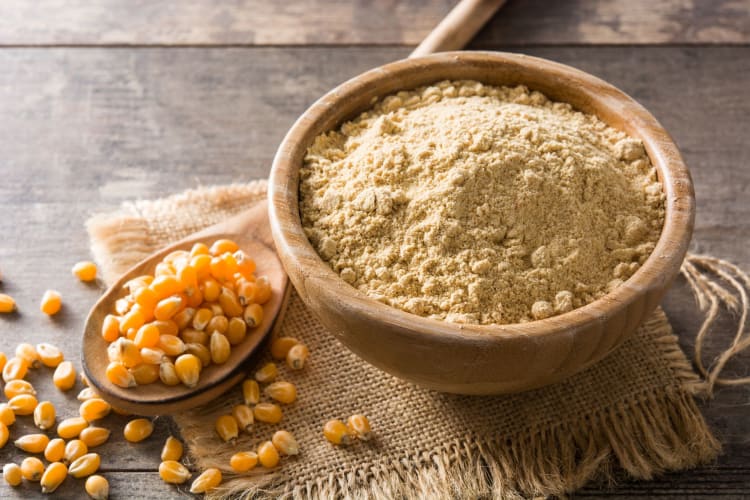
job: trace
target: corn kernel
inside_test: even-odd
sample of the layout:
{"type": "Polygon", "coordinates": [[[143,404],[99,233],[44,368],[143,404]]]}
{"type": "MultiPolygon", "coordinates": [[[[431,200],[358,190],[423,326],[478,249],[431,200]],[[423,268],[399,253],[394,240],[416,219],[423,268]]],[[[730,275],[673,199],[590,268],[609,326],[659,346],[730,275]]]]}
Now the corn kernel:
{"type": "Polygon", "coordinates": [[[139,442],[149,437],[153,431],[153,424],[150,420],[143,418],[138,418],[128,422],[125,427],[123,433],[126,440],[132,442],[139,442]]]}
{"type": "Polygon", "coordinates": [[[176,294],[181,293],[183,289],[181,284],[175,276],[163,275],[161,276],[157,276],[149,286],[156,294],[157,298],[160,300],[176,294]]]}
{"type": "Polygon", "coordinates": [[[203,306],[211,309],[214,316],[225,315],[225,314],[221,306],[217,303],[207,303],[203,306]]]}
{"type": "Polygon", "coordinates": [[[326,439],[330,442],[336,445],[347,445],[351,443],[352,437],[346,425],[340,420],[335,419],[329,421],[324,425],[323,432],[326,439]]]}
{"type": "Polygon", "coordinates": [[[246,278],[250,278],[256,270],[256,264],[254,260],[241,250],[236,250],[233,255],[235,260],[237,264],[237,270],[242,276],[246,278]]]}
{"type": "Polygon", "coordinates": [[[166,276],[174,277],[176,273],[174,266],[170,263],[164,262],[160,262],[155,266],[154,275],[155,277],[166,276]]]}
{"type": "Polygon", "coordinates": [[[40,482],[42,493],[48,494],[54,492],[64,481],[67,476],[67,467],[61,462],[54,462],[47,467],[42,476],[40,482]]]}
{"type": "Polygon", "coordinates": [[[23,358],[14,357],[8,360],[2,371],[3,380],[6,382],[22,379],[26,376],[28,369],[28,364],[23,358]]]}
{"type": "Polygon", "coordinates": [[[44,455],[45,459],[49,462],[56,462],[62,460],[64,456],[65,448],[65,441],[60,438],[51,439],[45,448],[44,455]]]}
{"type": "Polygon", "coordinates": [[[120,334],[120,330],[119,317],[108,313],[105,317],[102,323],[101,335],[104,340],[108,342],[114,342],[118,338],[120,334]]]}
{"type": "Polygon", "coordinates": [[[4,424],[0,424],[0,448],[3,448],[7,442],[9,438],[9,431],[8,427],[4,424]]]}
{"type": "Polygon", "coordinates": [[[227,361],[231,353],[231,347],[227,338],[219,332],[214,332],[210,338],[210,350],[212,362],[216,364],[222,364],[227,361]]]}
{"type": "Polygon", "coordinates": [[[118,315],[122,316],[128,313],[134,304],[134,302],[131,297],[123,297],[115,301],[115,311],[118,315]]]}
{"type": "Polygon", "coordinates": [[[92,389],[89,387],[84,387],[78,394],[76,397],[77,401],[84,402],[94,398],[99,398],[98,394],[92,389]]]}
{"type": "Polygon", "coordinates": [[[190,256],[189,252],[185,250],[176,250],[163,257],[162,261],[166,263],[171,264],[176,268],[180,268],[187,264],[187,261],[190,256]]]}
{"type": "Polygon", "coordinates": [[[93,475],[88,477],[85,483],[85,489],[89,496],[94,500],[107,500],[109,495],[109,483],[102,475],[93,475]]]}
{"type": "Polygon", "coordinates": [[[7,403],[0,403],[0,423],[4,424],[4,425],[8,426],[12,425],[15,421],[15,414],[7,403]]]}
{"type": "Polygon", "coordinates": [[[15,311],[16,307],[15,301],[10,295],[0,293],[0,313],[11,313],[15,311]]]}
{"type": "Polygon", "coordinates": [[[236,288],[236,293],[239,301],[242,306],[246,306],[254,302],[255,297],[257,293],[258,288],[254,281],[249,281],[245,279],[242,279],[238,281],[236,288]]]}
{"type": "Polygon", "coordinates": [[[256,283],[257,287],[256,295],[254,299],[256,303],[262,305],[266,303],[271,298],[272,292],[269,280],[266,276],[262,276],[257,278],[256,283]]]}
{"type": "Polygon", "coordinates": [[[288,353],[291,348],[299,343],[298,339],[291,337],[277,337],[271,344],[270,351],[272,358],[278,360],[282,360],[286,359],[288,353]]]}
{"type": "Polygon", "coordinates": [[[208,333],[218,332],[226,335],[229,325],[229,321],[226,316],[222,315],[218,315],[214,316],[212,311],[212,317],[204,330],[208,333]]]}
{"type": "Polygon", "coordinates": [[[183,309],[186,304],[182,296],[178,295],[174,295],[163,299],[159,302],[154,310],[154,317],[158,320],[164,321],[170,319],[183,309]]]}
{"type": "Polygon", "coordinates": [[[249,451],[251,452],[239,452],[234,454],[230,459],[230,465],[233,470],[238,473],[243,473],[251,470],[258,464],[258,456],[255,452],[249,451]]]}
{"type": "Polygon", "coordinates": [[[8,400],[8,405],[15,415],[31,415],[34,411],[38,404],[38,402],[35,396],[30,394],[20,394],[8,400]]]}
{"type": "Polygon", "coordinates": [[[150,275],[142,275],[137,277],[133,278],[124,284],[123,287],[132,293],[138,289],[145,287],[147,287],[154,281],[154,277],[150,275]]]}
{"type": "Polygon", "coordinates": [[[139,385],[146,385],[151,384],[159,380],[160,374],[160,369],[158,365],[150,364],[140,364],[130,369],[130,370],[138,386],[139,385]]]}
{"type": "Polygon", "coordinates": [[[296,388],[292,383],[284,381],[278,381],[267,386],[264,391],[267,396],[283,404],[292,404],[296,399],[297,395],[296,388]]]}
{"type": "Polygon", "coordinates": [[[68,470],[68,474],[78,479],[89,476],[96,472],[100,466],[101,460],[100,456],[96,453],[88,453],[78,458],[69,465],[68,470]]]}
{"type": "Polygon", "coordinates": [[[216,468],[208,468],[196,478],[191,485],[190,492],[195,494],[208,492],[221,484],[222,479],[222,475],[220,470],[216,468]]]}
{"type": "Polygon", "coordinates": [[[347,427],[351,435],[355,436],[360,439],[366,441],[371,438],[371,429],[369,421],[366,416],[360,414],[356,414],[349,417],[347,421],[347,427]]]}
{"type": "Polygon", "coordinates": [[[146,316],[143,309],[139,308],[133,307],[119,319],[119,325],[120,333],[125,334],[128,330],[140,328],[146,321],[146,316]]]}
{"type": "Polygon", "coordinates": [[[163,351],[166,355],[171,356],[178,356],[185,352],[185,346],[183,341],[179,337],[171,335],[161,335],[157,347],[163,351]]]}
{"type": "Polygon", "coordinates": [[[82,261],[75,264],[72,269],[72,274],[80,280],[84,282],[90,282],[96,279],[97,272],[97,268],[94,262],[88,261],[82,261]]]}
{"type": "Polygon", "coordinates": [[[266,383],[271,382],[277,377],[278,371],[276,364],[272,362],[267,363],[258,370],[255,375],[255,379],[260,383],[266,383]]]}
{"type": "Polygon", "coordinates": [[[3,478],[9,485],[13,486],[17,486],[21,484],[23,477],[22,470],[17,464],[13,463],[8,463],[3,466],[3,478]]]}
{"type": "Polygon", "coordinates": [[[65,451],[63,459],[63,463],[71,463],[80,457],[88,453],[88,447],[82,440],[78,439],[73,439],[67,443],[65,447],[65,451]]]}
{"type": "Polygon", "coordinates": [[[53,380],[54,384],[59,390],[66,391],[70,389],[75,385],[76,379],[76,372],[73,364],[69,361],[62,361],[57,367],[53,375],[53,380]]]}
{"type": "Polygon", "coordinates": [[[160,321],[159,320],[151,322],[159,329],[160,335],[171,335],[176,336],[179,332],[179,328],[174,320],[160,321]]]}
{"type": "Polygon", "coordinates": [[[51,368],[56,368],[60,363],[64,361],[64,355],[60,349],[53,345],[48,343],[41,343],[36,345],[36,351],[41,362],[44,365],[51,368]]]}
{"type": "Polygon", "coordinates": [[[110,404],[101,398],[94,398],[82,403],[79,408],[79,415],[88,422],[91,422],[103,418],[109,414],[111,410],[110,404]]]}
{"type": "Polygon", "coordinates": [[[286,361],[288,366],[292,369],[298,370],[303,368],[306,361],[309,356],[309,351],[307,347],[303,344],[297,344],[291,348],[287,354],[286,361]]]}
{"type": "Polygon", "coordinates": [[[204,345],[200,343],[186,343],[186,353],[194,355],[200,359],[203,368],[211,364],[211,356],[209,348],[204,345]]]}
{"type": "Polygon", "coordinates": [[[243,308],[234,292],[226,286],[221,288],[221,291],[218,298],[218,302],[227,317],[238,317],[243,315],[243,308]]]}
{"type": "Polygon", "coordinates": [[[47,290],[44,294],[41,301],[40,306],[40,311],[48,315],[54,315],[60,311],[62,305],[62,301],[60,293],[54,290],[47,290]]]}
{"type": "Polygon", "coordinates": [[[82,430],[78,438],[89,448],[93,448],[102,444],[108,440],[111,433],[110,430],[102,427],[89,426],[82,430]]]}
{"type": "Polygon", "coordinates": [[[218,417],[215,423],[215,429],[217,433],[225,442],[236,439],[238,436],[238,423],[234,416],[230,415],[223,415],[218,417]]]}
{"type": "Polygon", "coordinates": [[[199,308],[195,313],[192,319],[192,327],[196,330],[204,330],[213,316],[212,310],[208,308],[199,308]]]}
{"type": "Polygon", "coordinates": [[[15,440],[14,445],[18,448],[29,453],[43,453],[50,439],[44,434],[29,434],[15,440]]]}
{"type": "Polygon", "coordinates": [[[259,445],[257,453],[259,461],[262,466],[266,468],[272,468],[278,465],[280,458],[278,451],[274,445],[271,441],[266,441],[259,445]]]}
{"type": "Polygon", "coordinates": [[[135,346],[141,349],[145,347],[151,348],[156,346],[159,342],[160,334],[158,327],[157,327],[151,323],[148,323],[139,328],[133,342],[134,342],[135,346]]]}
{"type": "Polygon", "coordinates": [[[170,319],[178,326],[178,330],[182,330],[188,326],[191,322],[196,311],[196,309],[192,307],[185,307],[170,319]]]}
{"type": "Polygon", "coordinates": [[[254,328],[260,325],[263,319],[263,311],[262,307],[258,304],[249,304],[245,309],[243,316],[245,322],[249,328],[254,328]]]}
{"type": "Polygon", "coordinates": [[[25,360],[30,368],[35,369],[41,366],[39,355],[34,346],[28,343],[22,343],[18,344],[15,350],[15,356],[25,360]]]}
{"type": "Polygon", "coordinates": [[[49,401],[41,401],[35,408],[33,412],[34,423],[39,429],[46,430],[51,428],[54,426],[56,417],[56,411],[54,405],[49,401]]]}
{"type": "Polygon", "coordinates": [[[164,358],[165,354],[161,349],[144,347],[140,351],[140,355],[142,363],[157,365],[161,363],[164,358]]]}
{"type": "Polygon", "coordinates": [[[181,442],[176,438],[170,435],[165,442],[161,452],[161,460],[164,461],[172,460],[173,461],[178,461],[181,459],[183,452],[183,446],[181,442]]]}
{"type": "Polygon", "coordinates": [[[159,375],[160,379],[165,385],[170,386],[174,386],[180,383],[180,380],[177,374],[175,366],[169,359],[165,358],[159,365],[159,375]]]}
{"type": "Polygon", "coordinates": [[[189,470],[182,464],[175,460],[163,460],[159,466],[159,476],[164,482],[172,484],[181,484],[187,481],[191,475],[189,470]]]}
{"type": "Polygon", "coordinates": [[[189,261],[186,259],[184,263],[177,273],[177,279],[181,284],[185,294],[189,296],[193,295],[198,289],[198,278],[196,270],[188,265],[189,261]]]}
{"type": "Polygon", "coordinates": [[[1,372],[4,367],[7,362],[7,357],[5,353],[4,352],[0,352],[0,370],[1,372]]]}
{"type": "Polygon", "coordinates": [[[285,430],[278,430],[272,437],[272,442],[275,448],[281,453],[285,455],[295,455],[299,454],[299,446],[296,440],[292,434],[285,430]]]}
{"type": "Polygon", "coordinates": [[[210,263],[212,259],[210,255],[204,254],[199,255],[194,255],[191,259],[189,264],[191,268],[195,269],[198,280],[203,280],[210,275],[210,263]]]}
{"type": "Polygon", "coordinates": [[[58,436],[64,439],[68,439],[77,438],[83,429],[84,429],[88,426],[88,422],[83,417],[72,417],[62,420],[57,427],[57,432],[58,436]]]}
{"type": "Polygon", "coordinates": [[[247,378],[249,379],[244,380],[242,386],[243,398],[246,405],[254,405],[258,403],[260,398],[260,391],[259,386],[257,381],[247,378]]]}
{"type": "Polygon", "coordinates": [[[278,405],[271,403],[258,403],[253,409],[255,419],[262,422],[274,424],[281,421],[283,414],[281,409],[278,405]]]}
{"type": "Polygon", "coordinates": [[[21,394],[25,394],[36,395],[37,393],[31,383],[27,381],[18,379],[19,380],[11,380],[5,385],[4,390],[5,396],[9,399],[21,394]]]}
{"type": "Polygon", "coordinates": [[[132,373],[129,372],[125,365],[119,362],[110,362],[107,367],[105,373],[108,380],[112,383],[123,388],[129,388],[134,387],[137,385],[132,373]]]}
{"type": "Polygon", "coordinates": [[[183,354],[177,358],[174,365],[176,373],[182,383],[189,388],[195,387],[198,383],[203,364],[197,356],[190,354],[183,354]]]}
{"type": "Polygon", "coordinates": [[[192,247],[190,251],[190,256],[193,257],[199,255],[208,255],[210,252],[209,248],[206,244],[201,242],[196,242],[192,247]]]}
{"type": "Polygon", "coordinates": [[[207,277],[201,282],[200,287],[203,294],[203,297],[206,302],[213,302],[218,299],[221,292],[221,286],[218,281],[211,277],[207,277]]]}
{"type": "Polygon", "coordinates": [[[209,340],[209,335],[206,331],[196,330],[192,328],[186,328],[180,332],[180,337],[185,343],[189,343],[208,344],[209,340]]]}
{"type": "Polygon", "coordinates": [[[107,347],[107,354],[110,362],[119,362],[127,367],[131,367],[141,363],[140,350],[133,341],[126,338],[119,338],[107,347]]]}
{"type": "Polygon", "coordinates": [[[239,246],[233,241],[229,239],[217,239],[211,246],[209,250],[209,254],[216,256],[223,254],[227,252],[233,253],[239,250],[239,246]]]}
{"type": "Polygon", "coordinates": [[[246,405],[241,404],[235,406],[232,411],[233,416],[237,422],[239,428],[249,433],[254,422],[254,418],[252,409],[246,405]]]}
{"type": "Polygon", "coordinates": [[[22,462],[20,467],[23,477],[28,481],[39,482],[44,472],[44,465],[41,460],[35,457],[26,457],[22,462]]]}

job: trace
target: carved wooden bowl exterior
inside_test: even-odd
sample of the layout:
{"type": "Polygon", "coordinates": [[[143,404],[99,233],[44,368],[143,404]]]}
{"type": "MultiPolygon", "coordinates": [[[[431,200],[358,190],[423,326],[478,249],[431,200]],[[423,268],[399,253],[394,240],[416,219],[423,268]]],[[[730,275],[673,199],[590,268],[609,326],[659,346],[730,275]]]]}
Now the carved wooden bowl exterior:
{"type": "Polygon", "coordinates": [[[367,72],[344,83],[317,101],[298,119],[281,144],[274,161],[270,178],[269,207],[273,237],[283,266],[304,302],[337,339],[366,361],[398,377],[435,390],[465,394],[495,394],[528,390],[561,381],[609,355],[653,311],[677,274],[691,238],[694,219],[694,193],[690,175],[673,140],[649,112],[617,88],[589,74],[555,62],[517,54],[490,52],[448,52],[420,58],[398,61],[367,72]],[[371,107],[374,98],[444,80],[470,79],[493,85],[523,85],[598,117],[610,125],[642,141],[666,191],[666,217],[664,229],[652,255],[628,281],[601,299],[562,315],[522,324],[498,325],[459,325],[413,315],[377,302],[343,281],[318,255],[302,231],[298,203],[299,172],[307,148],[318,134],[333,129],[371,107]]]}

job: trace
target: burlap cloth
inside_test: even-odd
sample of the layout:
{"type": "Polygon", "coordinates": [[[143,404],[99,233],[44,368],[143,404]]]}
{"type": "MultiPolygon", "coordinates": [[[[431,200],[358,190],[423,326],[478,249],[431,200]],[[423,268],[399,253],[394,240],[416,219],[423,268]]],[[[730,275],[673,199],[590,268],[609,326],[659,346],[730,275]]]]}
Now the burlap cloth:
{"type": "MultiPolygon", "coordinates": [[[[442,394],[420,388],[383,373],[351,354],[328,333],[293,293],[280,334],[297,337],[311,348],[310,364],[300,373],[281,372],[281,378],[297,384],[299,397],[296,403],[284,407],[284,417],[280,425],[257,424],[233,446],[221,442],[214,432],[214,419],[242,401],[237,388],[202,409],[173,416],[189,448],[191,464],[198,470],[214,465],[225,473],[225,482],[211,497],[418,498],[534,497],[565,494],[596,478],[607,477],[616,465],[633,477],[647,479],[663,471],[684,469],[714,459],[720,449],[692,398],[700,381],[680,349],[664,313],[660,309],[612,355],[588,370],[557,385],[517,395],[489,397],[471,397],[442,394]],[[271,472],[259,468],[247,475],[232,474],[228,459],[235,451],[250,450],[280,427],[292,431],[303,448],[299,457],[283,459],[281,467],[271,472]],[[354,413],[369,415],[377,439],[345,448],[332,447],[322,436],[322,425],[331,418],[345,418],[354,413]]],[[[119,211],[94,217],[88,224],[93,251],[107,282],[152,251],[265,199],[265,181],[247,184],[198,189],[160,200],[126,203],[119,211]]],[[[264,360],[262,356],[252,361],[256,365],[264,360]]]]}

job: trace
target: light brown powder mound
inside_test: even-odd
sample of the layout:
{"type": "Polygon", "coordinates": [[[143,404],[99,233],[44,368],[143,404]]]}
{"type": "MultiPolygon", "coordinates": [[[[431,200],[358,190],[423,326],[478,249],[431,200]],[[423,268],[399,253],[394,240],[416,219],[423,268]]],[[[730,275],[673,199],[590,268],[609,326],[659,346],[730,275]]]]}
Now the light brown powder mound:
{"type": "Polygon", "coordinates": [[[455,322],[497,324],[523,322],[565,312],[601,297],[632,275],[652,252],[663,225],[664,209],[662,187],[640,141],[608,126],[594,116],[575,111],[570,105],[553,101],[524,87],[491,87],[473,81],[445,82],[389,96],[351,122],[316,138],[301,169],[300,210],[305,232],[320,255],[343,279],[371,297],[411,313],[455,322]]]}

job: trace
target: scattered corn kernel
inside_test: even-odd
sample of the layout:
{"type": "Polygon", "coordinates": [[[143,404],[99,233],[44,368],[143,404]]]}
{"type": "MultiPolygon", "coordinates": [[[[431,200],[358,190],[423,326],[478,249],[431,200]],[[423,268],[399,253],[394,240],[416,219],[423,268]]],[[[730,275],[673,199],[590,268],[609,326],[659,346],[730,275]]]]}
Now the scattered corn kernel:
{"type": "MultiPolygon", "coordinates": [[[[226,331],[226,336],[228,340],[231,345],[236,345],[240,343],[245,339],[247,332],[247,325],[243,319],[236,317],[228,321],[226,331]]],[[[219,317],[224,318],[224,315],[219,317]]]]}
{"type": "Polygon", "coordinates": [[[222,287],[218,298],[218,302],[227,317],[238,317],[243,315],[243,308],[234,292],[229,287],[222,287]]]}
{"type": "Polygon", "coordinates": [[[369,421],[366,416],[360,414],[356,414],[349,417],[347,421],[347,427],[351,435],[356,436],[357,438],[365,441],[371,439],[371,429],[369,421]]]}
{"type": "Polygon", "coordinates": [[[190,492],[195,494],[208,492],[221,484],[222,479],[222,475],[220,470],[216,468],[208,468],[196,478],[191,485],[190,492]]]}
{"type": "Polygon", "coordinates": [[[44,455],[45,459],[49,462],[55,462],[60,461],[63,459],[65,452],[65,441],[61,438],[55,438],[50,440],[46,447],[45,446],[44,455]]]}
{"type": "Polygon", "coordinates": [[[0,423],[4,424],[4,425],[8,426],[12,425],[15,421],[15,414],[14,412],[7,403],[0,403],[0,423]]]}
{"type": "Polygon", "coordinates": [[[15,352],[15,357],[21,358],[25,360],[30,368],[35,369],[41,367],[41,362],[39,358],[39,355],[34,346],[28,343],[21,343],[16,346],[15,352]]]}
{"type": "Polygon", "coordinates": [[[161,321],[156,321],[151,322],[160,330],[160,335],[171,335],[176,336],[179,332],[179,328],[177,324],[173,320],[161,321]]]}
{"type": "Polygon", "coordinates": [[[255,452],[249,451],[251,452],[239,452],[234,454],[230,459],[230,465],[233,470],[238,473],[243,473],[251,470],[258,464],[258,456],[255,452]]]}
{"type": "Polygon", "coordinates": [[[96,280],[97,271],[97,267],[93,262],[89,261],[82,261],[75,264],[72,269],[72,273],[80,280],[84,282],[88,282],[96,280]]]}
{"type": "Polygon", "coordinates": [[[37,427],[43,430],[51,429],[54,426],[56,417],[56,411],[54,405],[49,401],[43,401],[37,404],[33,412],[34,422],[37,427]]]}
{"type": "Polygon", "coordinates": [[[22,379],[26,376],[29,367],[27,362],[23,358],[14,357],[7,361],[7,362],[3,368],[2,375],[5,382],[22,379]]]}
{"type": "Polygon", "coordinates": [[[267,383],[271,382],[277,377],[278,371],[276,364],[272,362],[267,363],[258,370],[255,375],[255,379],[260,383],[267,383]]]}
{"type": "Polygon", "coordinates": [[[40,307],[40,311],[48,315],[54,315],[60,311],[62,304],[62,299],[60,293],[54,290],[47,290],[44,294],[41,301],[40,307]]]}
{"type": "Polygon", "coordinates": [[[5,353],[4,352],[0,352],[0,371],[4,368],[7,362],[7,357],[5,353]]]}
{"type": "Polygon", "coordinates": [[[69,465],[68,470],[68,474],[78,479],[89,476],[97,471],[101,463],[101,457],[96,453],[88,453],[78,458],[69,465]]]}
{"type": "Polygon", "coordinates": [[[254,423],[254,418],[252,409],[248,405],[240,404],[242,405],[237,405],[232,409],[232,414],[236,420],[239,427],[242,430],[249,432],[251,428],[254,423]]]}
{"type": "Polygon", "coordinates": [[[135,345],[138,349],[155,347],[159,343],[160,335],[159,328],[152,323],[147,323],[139,328],[133,341],[135,345]]]}
{"type": "Polygon", "coordinates": [[[62,361],[57,367],[53,375],[53,381],[55,386],[62,391],[66,391],[70,389],[75,385],[76,379],[76,372],[73,364],[69,361],[62,361]]]}
{"type": "Polygon", "coordinates": [[[41,343],[36,345],[36,351],[41,362],[44,365],[51,368],[56,368],[60,363],[64,361],[64,355],[60,349],[53,345],[48,343],[41,343]]]}
{"type": "Polygon", "coordinates": [[[120,318],[119,325],[120,333],[125,334],[128,330],[140,328],[146,321],[146,317],[144,314],[143,309],[134,307],[120,318]]]}
{"type": "MultiPolygon", "coordinates": [[[[228,334],[229,325],[230,321],[223,315],[213,315],[207,324],[205,330],[208,333],[218,332],[224,334],[228,334]]],[[[241,323],[243,322],[237,318],[241,323]]]]}
{"type": "Polygon", "coordinates": [[[180,379],[177,374],[175,366],[169,359],[164,359],[159,366],[159,375],[160,379],[165,385],[170,386],[178,385],[180,383],[180,379]]]}
{"type": "Polygon", "coordinates": [[[94,448],[104,443],[108,440],[111,433],[110,430],[102,427],[88,426],[80,432],[79,439],[89,448],[94,448]]]}
{"type": "Polygon", "coordinates": [[[20,394],[8,400],[8,405],[13,411],[15,415],[32,415],[38,404],[38,402],[35,396],[30,394],[20,394]]]}
{"type": "Polygon", "coordinates": [[[83,429],[84,429],[88,426],[88,422],[83,417],[72,417],[62,420],[57,427],[57,432],[58,436],[64,439],[68,439],[77,438],[83,429]]]}
{"type": "Polygon", "coordinates": [[[200,343],[186,343],[186,353],[194,355],[200,359],[203,368],[211,364],[211,354],[209,348],[204,345],[200,343]]]}
{"type": "Polygon", "coordinates": [[[183,298],[177,294],[163,299],[158,303],[154,309],[154,317],[158,320],[164,321],[170,319],[183,309],[185,302],[183,298]]]}
{"type": "Polygon", "coordinates": [[[162,275],[164,276],[157,276],[149,286],[156,294],[157,298],[161,300],[162,299],[182,292],[182,286],[175,276],[162,275]]]}
{"type": "Polygon", "coordinates": [[[108,342],[114,342],[119,337],[120,331],[120,322],[119,317],[111,314],[108,314],[104,319],[102,324],[101,335],[104,340],[108,342]]]}
{"type": "Polygon", "coordinates": [[[140,355],[142,363],[158,365],[164,358],[165,354],[161,349],[145,347],[140,350],[140,355]]]}
{"type": "Polygon", "coordinates": [[[64,481],[67,476],[68,471],[66,465],[61,462],[54,462],[49,465],[44,472],[41,478],[40,483],[42,490],[45,494],[54,492],[64,481]]]}
{"type": "Polygon", "coordinates": [[[159,475],[161,479],[167,483],[174,484],[181,484],[187,481],[191,475],[188,469],[176,460],[163,460],[159,466],[159,475]]]}
{"type": "Polygon", "coordinates": [[[3,448],[7,442],[9,438],[9,431],[8,427],[4,424],[0,424],[0,448],[3,448]]]}
{"type": "Polygon", "coordinates": [[[218,435],[226,442],[236,439],[238,436],[238,423],[233,415],[223,415],[218,417],[215,423],[215,429],[218,435]]]}
{"type": "Polygon", "coordinates": [[[347,445],[351,443],[352,437],[346,425],[340,420],[335,419],[329,421],[324,425],[323,432],[326,439],[330,442],[336,445],[347,445]]]}
{"type": "Polygon", "coordinates": [[[272,468],[278,465],[280,458],[278,451],[274,445],[271,441],[266,441],[259,445],[257,453],[259,461],[262,466],[266,468],[272,468]]]}
{"type": "Polygon", "coordinates": [[[18,379],[19,380],[12,380],[6,383],[4,390],[5,396],[9,399],[21,394],[25,394],[36,395],[37,393],[32,384],[27,381],[18,379]]]}
{"type": "Polygon", "coordinates": [[[160,379],[160,369],[158,365],[143,363],[145,364],[140,364],[130,369],[131,372],[135,380],[138,385],[145,385],[153,383],[160,379]]]}
{"type": "Polygon", "coordinates": [[[84,387],[79,393],[76,397],[77,401],[84,402],[94,398],[99,398],[98,394],[92,389],[89,387],[84,387]]]}
{"type": "Polygon", "coordinates": [[[183,452],[183,446],[181,442],[176,438],[170,435],[165,442],[161,452],[161,460],[164,461],[172,460],[173,461],[178,461],[181,459],[183,452]]]}
{"type": "Polygon", "coordinates": [[[102,475],[93,475],[88,477],[85,483],[85,489],[89,496],[94,500],[107,500],[109,495],[109,483],[102,475]]]}
{"type": "Polygon", "coordinates": [[[0,313],[10,313],[15,311],[16,307],[15,301],[10,295],[0,293],[0,313]]]}
{"type": "Polygon", "coordinates": [[[217,239],[211,246],[209,250],[209,254],[216,256],[226,253],[226,252],[233,253],[239,250],[239,246],[234,241],[227,239],[217,239]]]}
{"type": "Polygon", "coordinates": [[[110,404],[101,398],[92,398],[82,403],[79,408],[79,415],[88,422],[91,422],[103,418],[109,414],[111,410],[110,404]]]}
{"type": "Polygon", "coordinates": [[[270,351],[272,358],[278,360],[282,360],[286,359],[288,353],[291,348],[299,343],[298,339],[291,337],[279,337],[274,340],[271,344],[270,351]]]}
{"type": "Polygon", "coordinates": [[[62,462],[65,463],[71,463],[80,457],[88,453],[88,447],[82,440],[78,439],[73,439],[66,444],[64,456],[62,462]]]}
{"type": "Polygon", "coordinates": [[[275,448],[284,455],[295,455],[299,454],[299,446],[296,440],[292,434],[285,430],[278,430],[272,437],[272,442],[275,448]]]}
{"type": "Polygon", "coordinates": [[[213,317],[213,313],[211,309],[205,308],[201,308],[196,311],[192,319],[192,325],[194,329],[201,331],[205,329],[210,321],[213,317]]]}
{"type": "Polygon", "coordinates": [[[195,387],[198,383],[202,367],[202,363],[197,356],[190,354],[183,354],[177,358],[174,365],[176,373],[182,383],[189,388],[195,387]]]}
{"type": "Polygon", "coordinates": [[[163,351],[166,355],[171,356],[178,356],[185,352],[185,346],[183,341],[179,337],[171,335],[161,335],[157,347],[163,351]]]}
{"type": "Polygon", "coordinates": [[[258,403],[253,409],[255,419],[262,422],[274,424],[280,422],[283,416],[281,408],[277,405],[272,403],[258,403]]]}
{"type": "Polygon", "coordinates": [[[231,346],[226,336],[218,332],[213,332],[210,337],[210,345],[209,345],[212,362],[216,364],[223,364],[228,360],[231,353],[231,346]]]}
{"type": "Polygon", "coordinates": [[[8,463],[3,466],[3,478],[9,485],[13,486],[17,486],[21,484],[23,478],[23,474],[20,466],[14,463],[8,463]]]}
{"type": "Polygon", "coordinates": [[[14,445],[18,448],[29,453],[43,453],[50,439],[44,434],[29,434],[15,440],[14,445]]]}
{"type": "Polygon", "coordinates": [[[263,319],[263,310],[261,305],[257,304],[250,304],[245,308],[243,316],[244,320],[247,324],[249,328],[253,328],[259,326],[263,319]]]}
{"type": "Polygon", "coordinates": [[[288,366],[293,369],[298,370],[303,368],[306,361],[309,355],[309,350],[305,345],[300,343],[290,348],[289,352],[287,353],[286,360],[288,366]]]}
{"type": "Polygon", "coordinates": [[[42,461],[35,457],[26,457],[22,462],[20,468],[24,479],[28,481],[39,482],[44,472],[44,465],[42,461]]]}
{"type": "Polygon", "coordinates": [[[137,384],[131,372],[120,362],[110,362],[107,367],[105,373],[108,380],[117,386],[125,388],[135,387],[137,384]]]}
{"type": "Polygon", "coordinates": [[[267,396],[274,400],[284,404],[289,404],[295,402],[297,395],[296,388],[292,383],[284,381],[278,381],[267,386],[264,391],[267,396]]]}
{"type": "Polygon", "coordinates": [[[257,381],[252,379],[248,379],[244,380],[242,386],[243,398],[246,405],[254,405],[258,403],[260,399],[260,389],[257,381]]]}
{"type": "Polygon", "coordinates": [[[138,418],[127,423],[124,429],[123,433],[126,440],[132,442],[139,442],[149,437],[153,431],[153,424],[150,420],[143,418],[138,418]]]}

